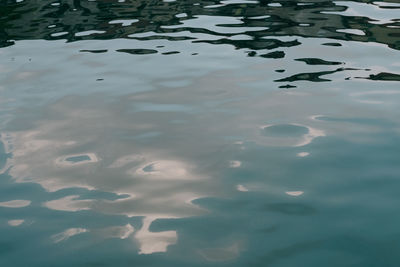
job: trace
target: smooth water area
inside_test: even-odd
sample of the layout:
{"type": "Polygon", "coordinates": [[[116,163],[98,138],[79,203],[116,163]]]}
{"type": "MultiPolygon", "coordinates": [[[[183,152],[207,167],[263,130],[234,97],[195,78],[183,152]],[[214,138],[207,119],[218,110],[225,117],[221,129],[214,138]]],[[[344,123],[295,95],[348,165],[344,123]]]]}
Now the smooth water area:
{"type": "Polygon", "coordinates": [[[0,0],[0,266],[260,266],[283,267],[323,266],[396,267],[400,265],[400,21],[400,3],[396,1],[284,1],[226,0],[222,1],[182,0],[92,0],[88,1],[0,0]]]}

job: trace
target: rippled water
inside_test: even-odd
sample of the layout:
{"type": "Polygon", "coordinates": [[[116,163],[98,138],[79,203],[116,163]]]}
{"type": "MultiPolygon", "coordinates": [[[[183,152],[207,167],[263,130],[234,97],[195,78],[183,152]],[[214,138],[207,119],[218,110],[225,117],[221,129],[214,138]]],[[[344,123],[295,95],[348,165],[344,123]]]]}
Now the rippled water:
{"type": "Polygon", "coordinates": [[[191,0],[181,1],[127,0],[67,1],[0,0],[0,266],[361,266],[399,266],[400,232],[399,196],[400,178],[400,3],[396,1],[245,1],[239,0],[211,1],[191,0]]]}

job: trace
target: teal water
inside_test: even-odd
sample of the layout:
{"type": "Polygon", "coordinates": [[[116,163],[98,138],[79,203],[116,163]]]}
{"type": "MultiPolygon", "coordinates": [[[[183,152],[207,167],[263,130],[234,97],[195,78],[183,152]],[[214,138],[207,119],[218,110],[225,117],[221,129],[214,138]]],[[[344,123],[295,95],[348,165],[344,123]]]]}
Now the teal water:
{"type": "Polygon", "coordinates": [[[217,1],[187,0],[167,1],[123,0],[71,1],[3,0],[0,6],[0,266],[256,266],[289,267],[318,266],[396,267],[400,265],[400,85],[400,3],[396,1],[255,1],[235,0],[217,1]]]}

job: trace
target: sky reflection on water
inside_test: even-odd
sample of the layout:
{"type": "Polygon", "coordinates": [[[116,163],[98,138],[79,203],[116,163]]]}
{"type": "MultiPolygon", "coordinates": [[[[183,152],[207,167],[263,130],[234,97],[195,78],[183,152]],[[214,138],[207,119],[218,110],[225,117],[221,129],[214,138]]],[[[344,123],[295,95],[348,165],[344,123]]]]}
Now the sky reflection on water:
{"type": "Polygon", "coordinates": [[[364,266],[398,266],[397,252],[399,216],[397,216],[400,131],[398,82],[400,73],[397,4],[388,2],[324,1],[312,2],[290,1],[67,1],[60,2],[8,1],[0,5],[0,81],[0,169],[0,266],[364,266]]]}

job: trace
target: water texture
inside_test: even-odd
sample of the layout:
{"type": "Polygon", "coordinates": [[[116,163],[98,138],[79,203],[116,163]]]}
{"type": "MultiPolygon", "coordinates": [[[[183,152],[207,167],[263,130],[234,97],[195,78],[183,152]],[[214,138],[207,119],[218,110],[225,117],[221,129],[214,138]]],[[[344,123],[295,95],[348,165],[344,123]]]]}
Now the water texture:
{"type": "Polygon", "coordinates": [[[100,0],[82,1],[2,0],[0,8],[0,266],[269,266],[273,267],[316,266],[398,267],[400,260],[400,198],[400,3],[396,1],[300,1],[100,0]]]}

